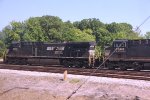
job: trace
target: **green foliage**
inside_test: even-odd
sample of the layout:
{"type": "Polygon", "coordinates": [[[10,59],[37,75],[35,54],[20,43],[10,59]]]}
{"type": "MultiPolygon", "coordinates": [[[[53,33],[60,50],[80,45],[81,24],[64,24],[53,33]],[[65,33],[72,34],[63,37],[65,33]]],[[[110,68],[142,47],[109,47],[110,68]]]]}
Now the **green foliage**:
{"type": "Polygon", "coordinates": [[[111,33],[116,33],[120,31],[121,31],[121,29],[118,23],[112,22],[114,23],[108,24],[106,24],[106,29],[111,33]]]}
{"type": "Polygon", "coordinates": [[[0,41],[0,57],[3,57],[4,53],[6,49],[4,42],[1,40],[0,41]]]}
{"type": "Polygon", "coordinates": [[[79,22],[79,21],[74,22],[73,25],[77,28],[81,30],[87,29],[91,29],[91,30],[95,31],[101,27],[105,27],[104,23],[100,22],[99,19],[93,18],[89,18],[91,19],[84,19],[79,22]]]}
{"type": "Polygon", "coordinates": [[[25,23],[26,25],[26,30],[25,34],[24,39],[30,41],[37,41],[50,42],[61,41],[61,33],[63,25],[64,24],[60,18],[53,16],[43,16],[41,17],[37,17],[28,19],[25,23]]]}
{"type": "Polygon", "coordinates": [[[96,41],[99,47],[100,45],[103,49],[105,45],[111,43],[112,39],[112,34],[107,30],[103,28],[100,28],[96,31],[98,32],[95,32],[96,41]]]}
{"type": "Polygon", "coordinates": [[[80,79],[72,79],[68,82],[74,84],[76,83],[79,83],[80,81],[80,79]]]}
{"type": "Polygon", "coordinates": [[[100,58],[102,56],[102,52],[101,47],[97,45],[95,48],[95,56],[96,58],[100,58]]]}
{"type": "Polygon", "coordinates": [[[62,37],[64,41],[77,41],[75,42],[79,41],[77,42],[86,41],[95,41],[95,39],[93,35],[82,31],[78,29],[74,28],[70,29],[63,33],[62,37]]]}
{"type": "Polygon", "coordinates": [[[146,32],[145,37],[146,39],[150,39],[150,32],[146,32]]]}
{"type": "Polygon", "coordinates": [[[2,33],[3,31],[4,37],[4,41],[6,45],[11,45],[9,44],[13,41],[19,41],[20,39],[20,37],[18,33],[14,31],[16,30],[12,27],[14,26],[7,26],[3,29],[2,33]]]}
{"type": "Polygon", "coordinates": [[[43,37],[44,39],[42,29],[40,25],[39,20],[38,18],[31,18],[29,19],[25,22],[26,26],[26,28],[24,36],[24,40],[31,41],[43,41],[43,37]]]}

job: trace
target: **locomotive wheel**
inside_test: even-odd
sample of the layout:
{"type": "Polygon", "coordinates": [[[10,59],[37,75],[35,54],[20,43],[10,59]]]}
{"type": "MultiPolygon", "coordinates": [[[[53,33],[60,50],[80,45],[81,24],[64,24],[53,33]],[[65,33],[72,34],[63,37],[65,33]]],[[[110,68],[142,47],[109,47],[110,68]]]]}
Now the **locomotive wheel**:
{"type": "Polygon", "coordinates": [[[63,66],[68,68],[74,66],[69,62],[71,61],[65,60],[63,60],[62,63],[63,66]]]}
{"type": "Polygon", "coordinates": [[[136,67],[135,65],[133,69],[136,71],[140,71],[142,69],[142,65],[137,65],[136,67]]]}
{"type": "Polygon", "coordinates": [[[110,70],[115,70],[115,67],[113,63],[106,63],[106,67],[110,70]]]}
{"type": "Polygon", "coordinates": [[[115,67],[113,66],[109,66],[108,69],[111,70],[115,70],[115,67]]]}
{"type": "Polygon", "coordinates": [[[120,68],[119,66],[120,70],[124,71],[128,69],[124,66],[120,66],[120,68]]]}
{"type": "Polygon", "coordinates": [[[123,63],[120,63],[119,66],[120,70],[124,71],[127,70],[127,65],[123,63]]]}
{"type": "Polygon", "coordinates": [[[142,69],[143,65],[144,64],[139,64],[138,62],[134,62],[133,65],[133,69],[136,71],[140,71],[142,69]]]}
{"type": "Polygon", "coordinates": [[[141,69],[141,67],[134,67],[135,72],[136,71],[140,71],[141,69]]]}

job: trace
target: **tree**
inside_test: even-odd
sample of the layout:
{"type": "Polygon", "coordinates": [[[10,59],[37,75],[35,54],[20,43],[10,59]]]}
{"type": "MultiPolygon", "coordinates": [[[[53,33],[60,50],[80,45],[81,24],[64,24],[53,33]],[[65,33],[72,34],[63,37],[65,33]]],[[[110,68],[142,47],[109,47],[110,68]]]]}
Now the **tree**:
{"type": "Polygon", "coordinates": [[[0,31],[0,40],[4,41],[4,36],[3,32],[0,31]]]}
{"type": "Polygon", "coordinates": [[[121,29],[118,23],[112,22],[114,23],[108,24],[106,24],[106,29],[111,33],[116,33],[120,31],[121,31],[121,29]]]}
{"type": "Polygon", "coordinates": [[[13,41],[25,41],[23,40],[24,34],[24,29],[25,31],[24,24],[20,22],[11,21],[13,22],[9,23],[11,24],[7,26],[2,30],[1,37],[2,39],[3,37],[3,42],[7,45],[8,45],[13,41]]]}
{"type": "Polygon", "coordinates": [[[118,39],[127,39],[127,34],[123,32],[119,32],[115,34],[111,34],[113,35],[112,38],[113,36],[113,40],[118,39]]]}
{"type": "Polygon", "coordinates": [[[24,24],[20,22],[18,22],[12,21],[11,24],[11,28],[13,29],[11,29],[15,34],[19,35],[20,39],[20,41],[25,41],[23,40],[24,32],[25,28],[24,30],[24,24]]]}
{"type": "Polygon", "coordinates": [[[40,17],[34,17],[29,19],[25,22],[26,26],[25,39],[25,40],[32,41],[36,41],[51,42],[56,42],[61,41],[62,29],[63,31],[64,24],[60,18],[59,17],[51,16],[44,16],[40,17]]]}
{"type": "Polygon", "coordinates": [[[96,42],[98,43],[99,47],[100,45],[103,49],[105,45],[111,43],[112,39],[112,34],[107,30],[103,28],[99,28],[99,30],[97,30],[96,34],[95,32],[96,40],[96,42]]]}
{"type": "Polygon", "coordinates": [[[96,50],[97,51],[96,54],[98,57],[102,56],[102,55],[104,51],[105,45],[110,45],[113,40],[111,39],[113,39],[112,36],[112,35],[107,29],[103,28],[99,28],[94,34],[95,36],[97,45],[96,50]]]}
{"type": "Polygon", "coordinates": [[[94,18],[90,18],[88,19],[84,19],[79,22],[79,21],[74,22],[73,25],[77,28],[81,30],[88,29],[92,29],[90,30],[95,31],[101,27],[105,27],[105,26],[102,22],[101,23],[99,19],[94,18]]]}
{"type": "Polygon", "coordinates": [[[3,57],[4,53],[4,52],[6,49],[6,47],[3,41],[1,39],[0,42],[0,57],[3,57]]]}
{"type": "Polygon", "coordinates": [[[40,41],[38,42],[43,41],[44,41],[44,37],[41,26],[40,25],[39,18],[37,17],[35,18],[31,18],[26,21],[25,22],[26,28],[24,38],[24,40],[31,41],[40,41]]]}
{"type": "Polygon", "coordinates": [[[80,30],[75,28],[68,28],[68,30],[63,33],[62,37],[64,41],[77,41],[75,42],[79,41],[77,42],[88,41],[95,41],[95,40],[94,36],[80,30]]]}
{"type": "Polygon", "coordinates": [[[45,41],[51,42],[55,41],[56,42],[57,41],[58,42],[62,40],[61,38],[64,25],[63,21],[58,17],[54,16],[50,16],[46,15],[48,16],[42,16],[40,19],[40,25],[43,31],[43,33],[45,37],[47,40],[45,41]]]}
{"type": "Polygon", "coordinates": [[[150,32],[146,32],[145,37],[146,39],[150,39],[150,32]]]}
{"type": "Polygon", "coordinates": [[[19,33],[18,35],[13,29],[12,26],[8,25],[10,26],[6,26],[2,31],[4,35],[4,43],[7,45],[11,45],[9,44],[13,42],[11,41],[19,41],[20,39],[19,33]]]}
{"type": "Polygon", "coordinates": [[[141,38],[140,34],[136,32],[135,32],[131,29],[133,28],[132,25],[125,23],[116,23],[114,22],[110,24],[106,24],[106,28],[109,32],[113,34],[113,39],[136,39],[141,38]]]}

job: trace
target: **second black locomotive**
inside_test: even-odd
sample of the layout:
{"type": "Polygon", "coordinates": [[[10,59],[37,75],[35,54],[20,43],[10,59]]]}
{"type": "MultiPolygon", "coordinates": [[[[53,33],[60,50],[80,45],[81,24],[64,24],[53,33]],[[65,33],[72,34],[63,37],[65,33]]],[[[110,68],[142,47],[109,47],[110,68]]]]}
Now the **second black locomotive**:
{"type": "Polygon", "coordinates": [[[105,59],[107,60],[106,63],[107,67],[110,69],[120,68],[122,70],[132,69],[136,70],[140,70],[144,69],[145,65],[150,63],[150,39],[140,39],[136,40],[117,40],[113,41],[113,42],[112,46],[105,49],[105,59]]]}

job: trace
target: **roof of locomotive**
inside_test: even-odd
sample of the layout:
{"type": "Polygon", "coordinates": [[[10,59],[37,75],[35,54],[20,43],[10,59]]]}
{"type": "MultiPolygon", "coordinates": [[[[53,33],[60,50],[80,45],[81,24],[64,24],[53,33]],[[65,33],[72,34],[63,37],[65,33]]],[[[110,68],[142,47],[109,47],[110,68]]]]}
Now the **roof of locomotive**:
{"type": "Polygon", "coordinates": [[[114,42],[118,42],[125,41],[136,41],[149,40],[150,42],[150,39],[117,39],[115,40],[114,41],[114,42]]]}
{"type": "Polygon", "coordinates": [[[12,42],[12,44],[24,44],[28,45],[39,44],[39,45],[46,44],[50,44],[57,45],[62,44],[60,45],[71,44],[85,44],[96,45],[96,42],[92,41],[86,42],[54,42],[56,43],[52,42],[54,43],[44,42],[36,42],[26,41],[22,41],[20,42],[12,42]]]}
{"type": "Polygon", "coordinates": [[[129,40],[126,39],[119,39],[112,41],[115,42],[123,42],[121,41],[125,42],[129,40]]]}
{"type": "Polygon", "coordinates": [[[126,39],[117,39],[119,40],[114,40],[113,43],[118,43],[125,42],[129,44],[127,45],[133,45],[131,46],[136,45],[149,45],[150,43],[150,39],[131,39],[133,40],[129,39],[128,40],[126,39]]]}

